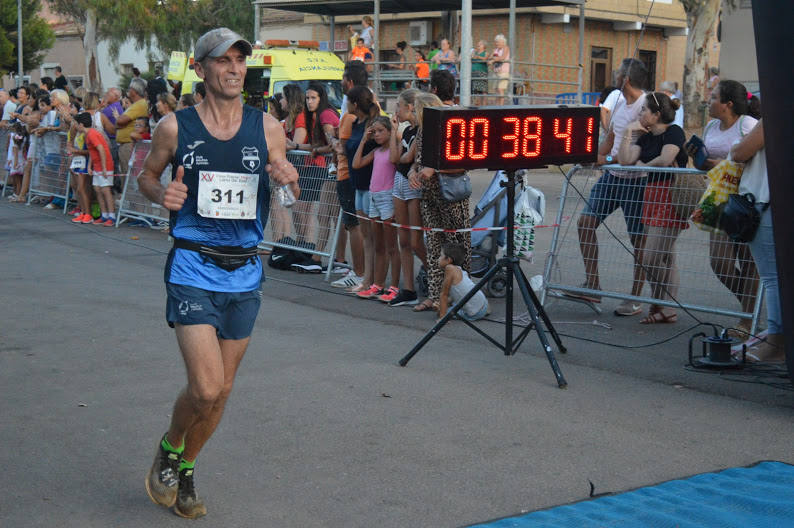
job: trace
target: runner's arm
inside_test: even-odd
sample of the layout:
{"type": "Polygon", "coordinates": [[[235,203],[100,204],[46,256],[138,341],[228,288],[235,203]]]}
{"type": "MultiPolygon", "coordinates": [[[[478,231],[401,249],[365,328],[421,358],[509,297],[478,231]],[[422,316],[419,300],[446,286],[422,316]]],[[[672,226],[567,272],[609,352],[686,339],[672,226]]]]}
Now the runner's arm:
{"type": "Polygon", "coordinates": [[[286,159],[286,137],[283,128],[280,123],[267,113],[263,113],[263,123],[268,152],[268,163],[266,170],[274,181],[279,185],[289,185],[291,190],[297,199],[300,193],[300,189],[298,185],[298,173],[294,166],[286,159]]]}
{"type": "Polygon", "coordinates": [[[160,176],[176,153],[178,128],[175,115],[171,113],[161,120],[154,131],[149,152],[144,161],[144,166],[137,178],[139,188],[144,195],[155,203],[161,204],[172,210],[180,210],[182,204],[187,196],[187,187],[176,179],[167,187],[171,190],[166,197],[167,189],[160,183],[160,176]],[[172,209],[170,205],[177,208],[172,209]]]}

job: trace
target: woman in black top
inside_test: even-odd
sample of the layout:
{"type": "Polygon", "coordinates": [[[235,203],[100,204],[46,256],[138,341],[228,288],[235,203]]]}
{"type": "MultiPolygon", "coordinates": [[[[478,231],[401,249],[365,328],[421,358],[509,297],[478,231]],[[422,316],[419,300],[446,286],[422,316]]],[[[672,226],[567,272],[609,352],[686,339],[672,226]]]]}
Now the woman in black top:
{"type": "MultiPolygon", "coordinates": [[[[652,172],[648,176],[644,197],[642,222],[645,226],[646,243],[640,257],[652,290],[653,297],[659,299],[675,299],[678,289],[679,279],[675,263],[674,244],[681,231],[688,228],[687,221],[677,216],[670,197],[670,187],[674,179],[674,174],[670,172],[652,172]]],[[[677,125],[672,124],[680,104],[661,92],[647,93],[638,121],[630,126],[620,147],[618,158],[621,165],[631,165],[657,167],[686,166],[688,156],[684,150],[685,137],[683,130],[677,125]]],[[[641,320],[641,324],[666,323],[676,322],[678,316],[672,308],[654,305],[650,307],[648,316],[641,320]]]]}

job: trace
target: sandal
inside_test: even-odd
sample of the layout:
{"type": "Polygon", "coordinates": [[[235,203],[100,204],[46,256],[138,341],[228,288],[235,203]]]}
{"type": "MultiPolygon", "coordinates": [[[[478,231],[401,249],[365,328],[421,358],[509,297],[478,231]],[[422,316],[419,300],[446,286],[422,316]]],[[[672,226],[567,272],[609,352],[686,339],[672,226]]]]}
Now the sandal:
{"type": "Polygon", "coordinates": [[[655,310],[651,309],[646,317],[640,320],[640,324],[649,324],[666,323],[664,324],[675,323],[677,320],[677,313],[667,314],[660,309],[655,310]]]}
{"type": "Polygon", "coordinates": [[[434,302],[429,298],[424,300],[424,301],[413,308],[413,312],[421,312],[433,310],[438,311],[438,304],[434,302]]]}

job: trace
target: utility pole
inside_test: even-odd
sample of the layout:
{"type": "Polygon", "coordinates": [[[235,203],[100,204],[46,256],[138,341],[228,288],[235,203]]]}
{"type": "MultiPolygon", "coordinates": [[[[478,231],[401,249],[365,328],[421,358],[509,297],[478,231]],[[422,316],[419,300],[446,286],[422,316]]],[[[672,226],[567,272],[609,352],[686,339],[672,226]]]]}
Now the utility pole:
{"type": "Polygon", "coordinates": [[[16,86],[17,88],[21,86],[23,82],[23,50],[22,23],[22,19],[21,0],[17,0],[18,30],[18,76],[16,86]]]}
{"type": "Polygon", "coordinates": [[[255,1],[253,2],[254,12],[254,36],[253,41],[255,42],[259,40],[260,28],[260,5],[255,1]]]}

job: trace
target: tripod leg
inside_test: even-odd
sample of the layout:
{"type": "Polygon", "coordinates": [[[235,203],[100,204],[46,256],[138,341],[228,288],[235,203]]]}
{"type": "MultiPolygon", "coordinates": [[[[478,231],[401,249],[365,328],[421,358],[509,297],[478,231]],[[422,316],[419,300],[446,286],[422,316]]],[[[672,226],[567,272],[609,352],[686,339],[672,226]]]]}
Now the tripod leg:
{"type": "MultiPolygon", "coordinates": [[[[519,271],[516,275],[516,280],[525,302],[530,316],[533,322],[540,341],[546,354],[548,360],[557,380],[558,388],[567,388],[567,382],[564,377],[557,362],[544,330],[540,326],[538,319],[538,315],[532,297],[530,297],[530,288],[525,276],[519,271]]],[[[519,267],[518,263],[516,262],[511,264],[519,267]]]]}
{"type": "MultiPolygon", "coordinates": [[[[563,354],[567,352],[566,348],[562,343],[561,339],[546,312],[545,309],[531,287],[528,287],[528,292],[533,303],[536,308],[539,315],[546,326],[546,328],[551,334],[553,339],[558,347],[558,350],[563,354]]],[[[517,266],[518,271],[527,285],[529,282],[520,266],[517,266]]]]}
{"type": "Polygon", "coordinates": [[[505,311],[505,317],[506,321],[505,330],[505,355],[512,355],[515,351],[513,345],[512,331],[513,329],[513,285],[514,275],[511,263],[509,262],[505,269],[506,282],[505,311]]]}
{"type": "Polygon", "coordinates": [[[445,316],[432,327],[414,347],[414,348],[399,361],[399,365],[404,367],[421,348],[466,304],[471,297],[484,288],[487,283],[503,266],[502,262],[498,262],[491,267],[475,286],[457,303],[449,310],[445,316]]]}

